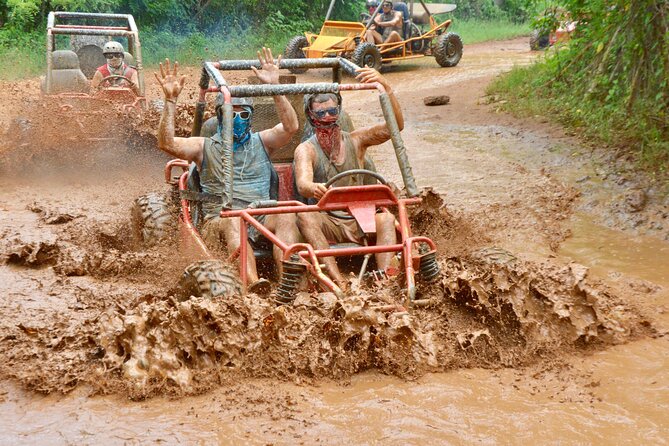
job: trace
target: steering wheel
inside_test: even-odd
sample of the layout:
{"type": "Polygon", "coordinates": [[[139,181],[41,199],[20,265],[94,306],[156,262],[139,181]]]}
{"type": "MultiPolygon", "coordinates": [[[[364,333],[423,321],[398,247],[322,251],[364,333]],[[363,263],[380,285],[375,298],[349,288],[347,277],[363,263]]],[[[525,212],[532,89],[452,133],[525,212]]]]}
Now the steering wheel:
{"type": "Polygon", "coordinates": [[[382,185],[388,185],[388,182],[381,175],[376,172],[364,169],[352,169],[340,173],[336,175],[327,181],[324,185],[326,188],[330,186],[339,180],[346,177],[354,175],[363,175],[370,176],[378,180],[382,185]]]}
{"type": "Polygon", "coordinates": [[[111,84],[111,81],[115,79],[122,79],[128,82],[129,86],[133,85],[132,81],[128,77],[121,75],[109,75],[111,76],[104,77],[100,82],[97,87],[98,91],[99,90],[108,85],[104,85],[106,84],[111,84]]]}
{"type": "MultiPolygon", "coordinates": [[[[381,184],[388,185],[387,181],[379,174],[375,172],[369,170],[363,169],[354,169],[339,173],[326,182],[324,185],[327,188],[337,181],[343,178],[354,175],[361,175],[359,174],[370,176],[378,180],[381,184]]],[[[344,215],[341,213],[336,213],[342,211],[325,211],[330,215],[337,218],[345,220],[351,220],[355,218],[351,215],[344,215]]]]}

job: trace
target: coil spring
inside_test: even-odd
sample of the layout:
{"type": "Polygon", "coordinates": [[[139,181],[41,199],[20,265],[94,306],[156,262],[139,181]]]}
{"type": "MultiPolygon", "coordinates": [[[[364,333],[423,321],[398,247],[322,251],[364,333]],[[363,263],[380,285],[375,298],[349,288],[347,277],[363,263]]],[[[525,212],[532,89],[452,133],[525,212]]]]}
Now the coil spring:
{"type": "Polygon", "coordinates": [[[440,274],[440,267],[437,261],[436,256],[436,252],[435,250],[422,254],[420,258],[420,271],[422,280],[426,282],[432,282],[438,278],[440,274]]]}
{"type": "Polygon", "coordinates": [[[291,259],[282,261],[283,270],[281,279],[276,291],[276,299],[279,303],[286,304],[292,303],[295,298],[295,291],[306,270],[306,265],[299,261],[299,257],[294,254],[291,259]]]}

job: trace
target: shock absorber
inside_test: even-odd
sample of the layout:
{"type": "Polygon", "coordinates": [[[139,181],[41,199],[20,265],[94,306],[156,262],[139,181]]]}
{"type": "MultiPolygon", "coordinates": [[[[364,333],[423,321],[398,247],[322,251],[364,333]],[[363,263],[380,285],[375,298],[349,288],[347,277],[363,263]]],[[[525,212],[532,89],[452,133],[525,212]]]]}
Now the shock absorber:
{"type": "Polygon", "coordinates": [[[440,267],[436,258],[436,250],[431,250],[430,252],[428,245],[422,244],[419,249],[420,255],[420,263],[419,267],[422,280],[428,283],[435,281],[440,276],[440,267]]]}
{"type": "Polygon", "coordinates": [[[293,302],[295,298],[295,292],[306,270],[307,265],[300,261],[298,254],[293,254],[289,260],[282,260],[282,274],[281,279],[276,291],[276,301],[283,304],[289,304],[293,302]]]}

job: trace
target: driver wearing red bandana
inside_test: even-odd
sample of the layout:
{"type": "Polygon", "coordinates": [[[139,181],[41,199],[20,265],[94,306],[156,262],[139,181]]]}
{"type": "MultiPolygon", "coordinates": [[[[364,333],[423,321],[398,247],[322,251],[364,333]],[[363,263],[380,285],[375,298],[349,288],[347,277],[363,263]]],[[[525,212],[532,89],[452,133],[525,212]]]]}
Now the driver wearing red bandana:
{"type": "MultiPolygon", "coordinates": [[[[338,122],[341,109],[341,97],[336,94],[315,94],[305,98],[305,112],[315,131],[314,135],[296,148],[294,165],[297,191],[311,203],[318,201],[328,191],[324,183],[339,173],[351,170],[364,168],[366,151],[369,147],[381,144],[389,140],[391,136],[385,122],[356,130],[350,133],[342,131],[338,122]]],[[[346,242],[364,244],[364,234],[354,219],[347,214],[337,216],[327,213],[312,213],[298,213],[298,225],[304,238],[317,249],[327,249],[330,242],[339,243],[346,242]]],[[[386,79],[377,70],[366,67],[358,70],[357,79],[362,83],[380,83],[388,94],[400,131],[404,126],[403,116],[399,103],[386,79]]],[[[387,212],[376,213],[376,245],[387,245],[396,243],[395,221],[393,215],[387,212]]],[[[334,257],[326,257],[322,259],[332,279],[342,288],[347,288],[348,284],[340,272],[334,257]]],[[[342,178],[334,186],[348,186],[365,184],[369,177],[354,175],[342,178]]],[[[394,253],[381,253],[376,255],[377,269],[385,271],[389,266],[394,253]]]]}

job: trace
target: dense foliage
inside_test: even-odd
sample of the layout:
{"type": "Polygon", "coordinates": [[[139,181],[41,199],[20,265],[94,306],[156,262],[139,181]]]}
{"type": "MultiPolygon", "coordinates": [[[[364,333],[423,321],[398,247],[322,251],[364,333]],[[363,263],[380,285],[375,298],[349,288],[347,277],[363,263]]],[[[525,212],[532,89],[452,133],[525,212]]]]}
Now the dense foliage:
{"type": "Polygon", "coordinates": [[[557,115],[566,123],[583,128],[585,132],[615,146],[630,149],[637,154],[642,162],[657,171],[666,171],[669,161],[669,39],[669,1],[660,0],[563,0],[560,5],[578,25],[568,45],[559,45],[540,65],[511,74],[497,85],[519,101],[528,101],[557,115]],[[545,98],[537,105],[537,97],[545,98]]]}
{"type": "MultiPolygon", "coordinates": [[[[275,0],[271,1],[257,0],[108,0],[0,0],[0,25],[28,31],[38,28],[43,24],[49,11],[56,10],[129,13],[134,15],[137,21],[144,27],[159,28],[165,26],[172,27],[174,31],[217,31],[224,27],[228,29],[258,27],[289,27],[302,29],[306,26],[312,26],[321,22],[330,4],[330,0],[275,0]]],[[[499,7],[494,0],[450,0],[458,5],[456,16],[464,18],[487,19],[507,18],[515,22],[522,22],[526,20],[534,0],[508,0],[498,1],[499,7]]],[[[333,16],[342,19],[355,19],[364,8],[365,0],[336,0],[333,16]]],[[[432,0],[427,3],[439,3],[444,1],[432,0]]]]}

